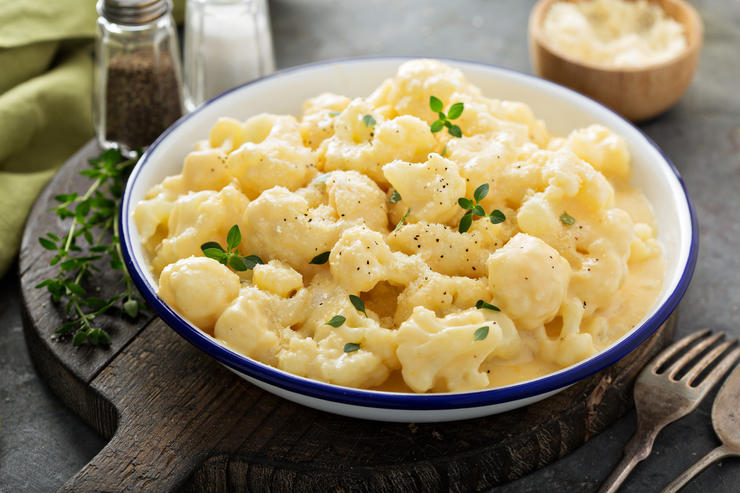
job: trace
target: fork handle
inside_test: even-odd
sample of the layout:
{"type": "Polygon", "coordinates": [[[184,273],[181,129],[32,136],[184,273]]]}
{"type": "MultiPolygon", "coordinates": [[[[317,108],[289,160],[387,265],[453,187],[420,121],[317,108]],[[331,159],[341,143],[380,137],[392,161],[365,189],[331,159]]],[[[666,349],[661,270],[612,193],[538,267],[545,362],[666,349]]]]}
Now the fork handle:
{"type": "Polygon", "coordinates": [[[686,483],[708,466],[714,462],[728,456],[739,455],[738,453],[728,449],[725,445],[721,445],[708,453],[671,482],[661,493],[674,493],[681,489],[686,483]]]}
{"type": "Polygon", "coordinates": [[[649,427],[641,426],[638,421],[638,427],[628,443],[625,445],[622,459],[602,485],[597,493],[615,493],[637,464],[650,455],[655,438],[662,427],[649,427]]]}

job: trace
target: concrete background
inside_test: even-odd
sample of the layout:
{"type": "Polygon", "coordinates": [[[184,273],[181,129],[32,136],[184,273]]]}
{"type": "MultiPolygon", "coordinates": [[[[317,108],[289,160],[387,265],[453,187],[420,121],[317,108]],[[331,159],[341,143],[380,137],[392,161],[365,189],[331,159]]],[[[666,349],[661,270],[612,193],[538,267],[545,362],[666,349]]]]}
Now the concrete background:
{"type": "MultiPolygon", "coordinates": [[[[740,90],[740,2],[736,0],[692,0],[705,22],[705,43],[699,68],[693,83],[679,104],[667,113],[640,126],[663,149],[682,174],[696,207],[701,229],[701,248],[695,277],[681,305],[679,336],[707,326],[739,336],[740,259],[735,248],[740,236],[740,223],[737,219],[740,208],[740,90]]],[[[277,63],[280,68],[330,58],[381,54],[433,56],[463,58],[530,72],[526,43],[527,16],[534,2],[518,0],[408,0],[271,0],[270,5],[277,63]]],[[[0,492],[55,490],[102,448],[105,442],[75,416],[49,390],[32,368],[23,339],[19,310],[18,278],[14,268],[0,283],[0,492]]],[[[571,455],[531,475],[495,490],[503,492],[594,491],[621,457],[621,450],[636,426],[634,411],[571,455]]],[[[712,430],[710,416],[713,392],[696,412],[664,430],[657,439],[652,455],[637,467],[622,489],[626,492],[657,492],[678,474],[719,443],[712,430]]],[[[740,492],[740,459],[730,459],[712,466],[686,487],[685,492],[740,492]]]]}

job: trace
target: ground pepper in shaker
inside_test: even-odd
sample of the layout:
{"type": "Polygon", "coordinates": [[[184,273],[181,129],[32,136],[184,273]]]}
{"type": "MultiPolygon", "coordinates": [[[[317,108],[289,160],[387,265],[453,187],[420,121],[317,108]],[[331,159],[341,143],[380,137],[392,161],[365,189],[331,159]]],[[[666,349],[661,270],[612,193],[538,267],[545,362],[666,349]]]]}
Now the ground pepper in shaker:
{"type": "Polygon", "coordinates": [[[166,0],[99,0],[97,6],[98,16],[95,68],[93,115],[97,140],[103,148],[119,147],[125,152],[148,146],[170,125],[182,114],[181,74],[176,33],[170,10],[170,3],[166,0]]]}

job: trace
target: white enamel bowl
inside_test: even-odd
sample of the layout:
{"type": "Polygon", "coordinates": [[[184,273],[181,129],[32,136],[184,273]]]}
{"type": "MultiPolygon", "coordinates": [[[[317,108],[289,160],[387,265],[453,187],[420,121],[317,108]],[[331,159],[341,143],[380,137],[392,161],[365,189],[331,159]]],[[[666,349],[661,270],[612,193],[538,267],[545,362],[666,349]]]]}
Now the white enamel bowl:
{"type": "Polygon", "coordinates": [[[406,58],[384,57],[331,61],[285,70],[227,92],[180,119],[148,149],[129,178],[121,210],[121,238],[126,266],[146,301],[166,323],[192,344],[253,384],[294,402],[329,412],[360,418],[388,421],[419,422],[462,420],[503,412],[541,400],[618,361],[650,336],[676,308],[687,287],[694,270],[698,247],[698,231],[692,207],[679,174],[660,149],[636,128],[609,109],[573,91],[541,79],[494,66],[454,60],[442,61],[462,70],[488,97],[527,102],[553,133],[564,134],[575,128],[600,122],[626,139],[633,159],[633,185],[643,190],[653,206],[667,265],[662,291],[652,311],[632,330],[604,351],[586,360],[544,377],[504,387],[472,392],[432,394],[410,394],[360,390],[332,385],[296,376],[263,364],[229,350],[195,327],[156,296],[157,284],[149,269],[132,216],[133,209],[149,188],[167,176],[179,173],[184,159],[196,141],[207,137],[209,130],[220,116],[231,116],[242,120],[261,112],[298,115],[303,100],[326,91],[355,97],[367,95],[384,79],[392,76],[406,58]]]}

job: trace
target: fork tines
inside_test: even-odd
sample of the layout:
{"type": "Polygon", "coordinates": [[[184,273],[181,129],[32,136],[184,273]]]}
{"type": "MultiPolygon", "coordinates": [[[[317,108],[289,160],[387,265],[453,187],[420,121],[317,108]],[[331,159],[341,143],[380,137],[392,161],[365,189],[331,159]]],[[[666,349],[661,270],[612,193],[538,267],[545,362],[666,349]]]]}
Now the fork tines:
{"type": "Polygon", "coordinates": [[[652,368],[653,373],[658,374],[669,372],[668,377],[673,380],[682,382],[691,387],[695,387],[707,385],[711,386],[719,380],[740,356],[740,347],[736,347],[728,352],[728,350],[737,344],[737,339],[727,340],[712,348],[711,347],[725,336],[724,331],[711,335],[709,328],[686,336],[668,347],[656,360],[652,368]],[[702,380],[697,382],[697,378],[711,365],[717,361],[716,365],[702,380]],[[693,360],[706,352],[700,359],[692,364],[693,360]],[[691,347],[684,354],[680,354],[682,350],[691,347]],[[671,362],[672,358],[678,358],[671,362]]]}

